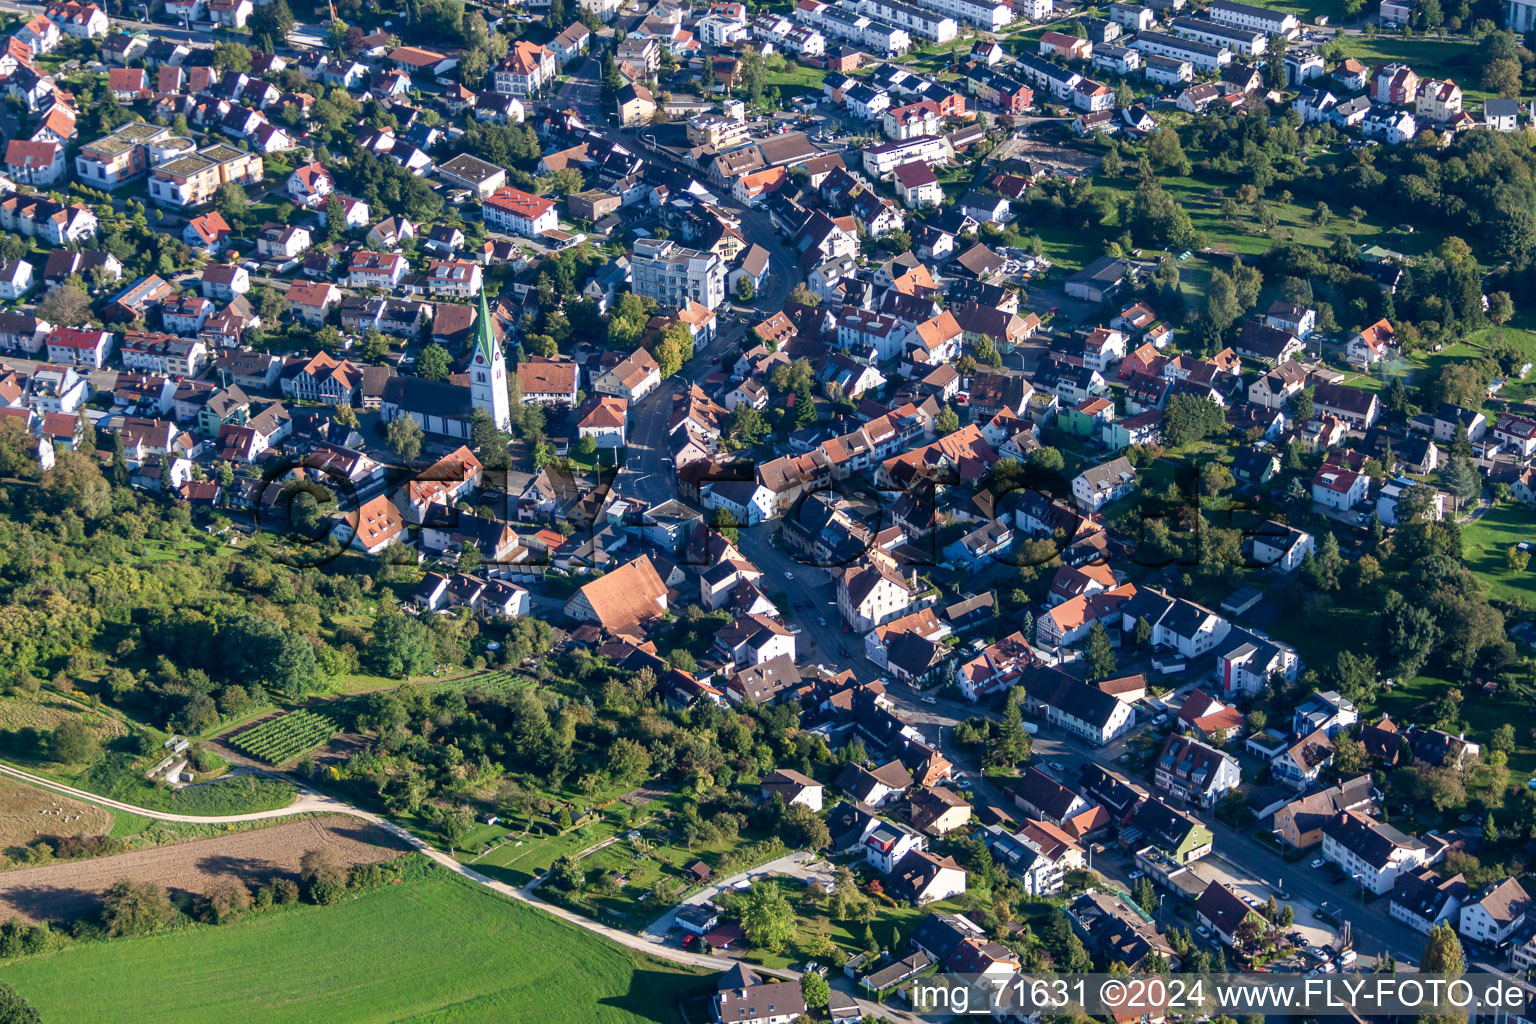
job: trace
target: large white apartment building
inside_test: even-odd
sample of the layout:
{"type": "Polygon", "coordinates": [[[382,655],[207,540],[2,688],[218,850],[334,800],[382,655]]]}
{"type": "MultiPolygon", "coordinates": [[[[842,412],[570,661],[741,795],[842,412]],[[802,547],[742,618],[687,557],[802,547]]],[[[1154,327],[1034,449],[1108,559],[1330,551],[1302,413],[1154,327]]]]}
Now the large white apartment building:
{"type": "Polygon", "coordinates": [[[907,31],[909,35],[940,43],[949,42],[958,36],[958,26],[954,18],[942,13],[894,0],[858,0],[858,13],[893,24],[907,31]]]}
{"type": "Polygon", "coordinates": [[[1296,37],[1300,29],[1300,21],[1295,15],[1272,9],[1234,2],[1230,0],[1213,0],[1206,13],[1215,21],[1240,28],[1257,30],[1271,36],[1280,35],[1290,39],[1296,37]]]}
{"type": "Polygon", "coordinates": [[[631,265],[632,289],[636,294],[656,300],[660,306],[683,308],[692,300],[712,310],[725,301],[725,265],[719,255],[685,248],[670,240],[644,238],[636,241],[631,265]]]}
{"type": "Polygon", "coordinates": [[[1013,9],[1007,4],[993,0],[920,0],[920,5],[950,15],[959,21],[989,31],[998,31],[1013,20],[1013,9]]]}
{"type": "Polygon", "coordinates": [[[1189,61],[1195,68],[1205,71],[1215,71],[1232,60],[1232,53],[1229,48],[1158,32],[1147,31],[1138,34],[1131,45],[1144,53],[1189,61]]]}
{"type": "Polygon", "coordinates": [[[1175,35],[1220,47],[1230,47],[1235,53],[1247,56],[1255,56],[1267,52],[1268,38],[1261,30],[1245,27],[1240,27],[1208,20],[1186,17],[1178,17],[1171,20],[1170,27],[1175,35]]]}

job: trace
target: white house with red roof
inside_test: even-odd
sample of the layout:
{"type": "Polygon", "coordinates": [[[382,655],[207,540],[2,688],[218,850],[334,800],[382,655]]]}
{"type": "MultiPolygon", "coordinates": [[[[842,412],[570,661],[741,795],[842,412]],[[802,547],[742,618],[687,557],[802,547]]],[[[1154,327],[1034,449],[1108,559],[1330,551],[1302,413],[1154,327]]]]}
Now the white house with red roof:
{"type": "Polygon", "coordinates": [[[5,158],[6,173],[17,183],[43,186],[55,183],[64,175],[67,165],[63,146],[56,142],[48,141],[32,141],[17,138],[10,141],[7,146],[5,158]]]}
{"type": "Polygon", "coordinates": [[[592,397],[578,416],[578,435],[583,438],[592,437],[598,447],[617,448],[625,444],[627,420],[628,401],[620,396],[601,395],[592,397]]]}
{"type": "Polygon", "coordinates": [[[58,46],[62,38],[62,33],[58,26],[44,15],[40,14],[29,19],[12,37],[27,47],[34,58],[49,53],[58,46]]]}
{"type": "Polygon", "coordinates": [[[232,234],[232,230],[221,214],[216,211],[192,218],[182,232],[182,240],[191,247],[215,254],[223,250],[232,234]]]}
{"type": "Polygon", "coordinates": [[[1497,419],[1494,426],[1494,438],[1522,458],[1527,458],[1536,453],[1536,421],[1527,418],[1506,413],[1497,419]]]}
{"type": "Polygon", "coordinates": [[[110,19],[102,8],[93,3],[82,4],[72,0],[66,2],[49,4],[44,13],[65,35],[77,38],[94,38],[107,36],[110,30],[110,19]]]}
{"type": "Polygon", "coordinates": [[[490,226],[527,237],[537,237],[545,232],[558,229],[558,217],[554,203],[548,199],[508,186],[504,186],[485,199],[482,206],[484,220],[490,226]]]}
{"type": "Polygon", "coordinates": [[[1383,318],[1352,336],[1347,345],[1346,355],[1349,363],[1353,366],[1364,368],[1376,365],[1395,352],[1397,343],[1396,334],[1389,322],[1383,318]]]}
{"type": "Polygon", "coordinates": [[[49,336],[46,343],[48,362],[62,365],[100,369],[104,364],[114,345],[114,335],[104,330],[72,327],[57,327],[49,336]]]}
{"type": "Polygon", "coordinates": [[[293,169],[287,181],[287,191],[294,201],[304,206],[315,207],[323,205],[325,198],[334,191],[334,178],[317,160],[293,169]]]}
{"type": "Polygon", "coordinates": [[[1370,477],[1333,464],[1325,464],[1316,473],[1312,482],[1312,492],[1314,501],[1321,505],[1340,510],[1347,510],[1365,500],[1368,493],[1370,477]]]}

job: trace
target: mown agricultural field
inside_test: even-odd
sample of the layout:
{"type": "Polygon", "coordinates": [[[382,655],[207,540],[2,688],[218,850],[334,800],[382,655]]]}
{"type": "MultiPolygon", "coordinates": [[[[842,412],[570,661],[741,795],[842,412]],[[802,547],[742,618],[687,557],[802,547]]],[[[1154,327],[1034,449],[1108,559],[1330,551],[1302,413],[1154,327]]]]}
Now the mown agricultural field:
{"type": "Polygon", "coordinates": [[[283,909],[224,926],[203,926],[142,938],[86,943],[0,969],[0,977],[37,1007],[47,1022],[110,1020],[115,1024],[163,1024],[166,1020],[286,1024],[324,1020],[331,1024],[466,1024],[485,1021],[535,1021],[568,1024],[678,1023],[677,999],[710,981],[647,961],[530,908],[515,904],[439,868],[420,878],[366,892],[335,906],[283,909]]]}
{"type": "Polygon", "coordinates": [[[233,747],[246,755],[274,765],[285,764],[330,741],[337,731],[335,724],[327,717],[303,709],[275,716],[237,734],[231,741],[233,747]]]}

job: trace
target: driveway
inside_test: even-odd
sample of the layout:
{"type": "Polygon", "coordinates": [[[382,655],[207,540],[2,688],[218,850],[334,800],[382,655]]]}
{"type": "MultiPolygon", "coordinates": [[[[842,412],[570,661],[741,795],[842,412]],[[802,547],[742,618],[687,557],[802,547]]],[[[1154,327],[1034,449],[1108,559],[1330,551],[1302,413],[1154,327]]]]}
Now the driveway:
{"type": "Polygon", "coordinates": [[[665,943],[674,923],[677,911],[683,906],[696,905],[714,900],[718,896],[736,887],[738,883],[778,877],[791,877],[807,882],[818,879],[829,885],[833,877],[831,865],[813,854],[803,851],[792,853],[761,865],[732,875],[687,897],[678,905],[660,916],[644,928],[640,934],[654,942],[665,943]]]}

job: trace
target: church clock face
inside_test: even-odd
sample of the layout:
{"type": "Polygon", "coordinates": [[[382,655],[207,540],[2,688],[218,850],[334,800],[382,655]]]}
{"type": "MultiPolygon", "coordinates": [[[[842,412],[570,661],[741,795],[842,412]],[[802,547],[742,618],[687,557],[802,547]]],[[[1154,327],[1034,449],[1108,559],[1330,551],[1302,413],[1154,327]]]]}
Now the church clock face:
{"type": "Polygon", "coordinates": [[[482,364],[484,363],[484,359],[483,355],[476,354],[476,362],[482,364]]]}

